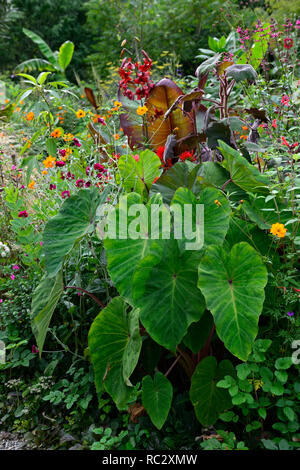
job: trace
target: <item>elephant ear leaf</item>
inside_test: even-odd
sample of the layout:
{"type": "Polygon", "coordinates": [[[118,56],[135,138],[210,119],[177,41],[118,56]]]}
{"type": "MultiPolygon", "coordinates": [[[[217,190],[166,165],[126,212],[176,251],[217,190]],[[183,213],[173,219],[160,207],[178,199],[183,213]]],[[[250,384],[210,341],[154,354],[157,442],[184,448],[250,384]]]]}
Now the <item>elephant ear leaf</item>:
{"type": "Polygon", "coordinates": [[[31,309],[31,321],[32,329],[36,339],[40,356],[42,353],[43,347],[50,322],[57,304],[63,292],[63,282],[62,271],[59,271],[55,277],[49,278],[48,276],[44,276],[42,280],[35,290],[33,295],[31,309]]]}
{"type": "Polygon", "coordinates": [[[222,361],[219,365],[214,357],[210,356],[202,360],[197,366],[191,380],[190,397],[192,403],[194,407],[197,418],[203,426],[213,425],[217,420],[220,414],[226,410],[232,407],[231,397],[226,389],[225,390],[217,387],[217,383],[226,376],[234,376],[234,368],[230,361],[226,360],[222,361]]]}
{"type": "Polygon", "coordinates": [[[43,237],[46,269],[49,276],[55,276],[62,266],[64,257],[71,251],[75,243],[88,232],[93,230],[97,208],[101,202],[105,202],[107,196],[105,190],[100,194],[98,188],[82,189],[76,194],[65,200],[58,214],[48,221],[46,225],[43,237]]]}
{"type": "Polygon", "coordinates": [[[212,245],[207,248],[205,255],[200,261],[199,268],[198,286],[205,297],[207,307],[213,315],[217,334],[231,353],[242,360],[246,361],[252,349],[253,344],[258,331],[258,322],[265,296],[264,289],[267,282],[267,270],[256,250],[244,241],[233,246],[230,253],[226,251],[220,246],[212,245]]]}
{"type": "Polygon", "coordinates": [[[128,306],[121,297],[116,297],[100,313],[95,319],[89,331],[88,340],[91,358],[95,373],[95,379],[96,389],[98,393],[105,389],[113,399],[119,409],[124,409],[128,406],[128,402],[135,398],[134,393],[134,388],[130,382],[129,379],[138,361],[142,342],[139,332],[139,312],[136,308],[127,313],[128,306]]]}
{"type": "Polygon", "coordinates": [[[173,388],[171,384],[167,378],[160,372],[156,372],[153,380],[149,375],[143,378],[142,383],[142,401],[143,405],[148,413],[153,424],[159,429],[161,429],[166,420],[170,410],[172,401],[173,392],[173,388]]]}

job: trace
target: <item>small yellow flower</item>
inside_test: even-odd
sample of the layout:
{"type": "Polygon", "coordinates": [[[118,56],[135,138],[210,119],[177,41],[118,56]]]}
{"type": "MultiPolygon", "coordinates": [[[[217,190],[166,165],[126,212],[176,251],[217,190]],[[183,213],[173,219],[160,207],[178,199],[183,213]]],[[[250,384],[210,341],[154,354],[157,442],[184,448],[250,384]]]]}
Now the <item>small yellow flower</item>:
{"type": "Polygon", "coordinates": [[[221,206],[221,203],[216,199],[214,202],[218,207],[221,206]]]}
{"type": "Polygon", "coordinates": [[[115,101],[114,104],[115,107],[121,107],[122,105],[123,104],[119,101],[115,101]]]}
{"type": "Polygon", "coordinates": [[[35,181],[31,181],[28,185],[29,190],[30,189],[34,189],[35,183],[35,181]]]}
{"type": "Polygon", "coordinates": [[[80,109],[76,112],[76,117],[79,119],[84,117],[86,116],[86,112],[84,110],[80,109]]]}
{"type": "Polygon", "coordinates": [[[63,138],[65,142],[70,142],[72,139],[73,141],[74,135],[70,133],[66,134],[64,134],[63,138]]]}
{"type": "Polygon", "coordinates": [[[278,236],[280,238],[286,237],[285,236],[287,229],[283,226],[285,225],[278,223],[274,223],[276,224],[272,224],[270,231],[274,236],[278,236]]]}
{"type": "Polygon", "coordinates": [[[51,137],[58,138],[60,138],[62,134],[61,130],[58,128],[57,128],[51,133],[51,137]]]}
{"type": "Polygon", "coordinates": [[[48,173],[48,171],[47,170],[43,170],[42,173],[43,175],[47,175],[48,173]]]}
{"type": "Polygon", "coordinates": [[[147,113],[148,109],[145,105],[143,106],[138,106],[137,110],[136,111],[137,114],[141,116],[142,116],[147,113]]]}

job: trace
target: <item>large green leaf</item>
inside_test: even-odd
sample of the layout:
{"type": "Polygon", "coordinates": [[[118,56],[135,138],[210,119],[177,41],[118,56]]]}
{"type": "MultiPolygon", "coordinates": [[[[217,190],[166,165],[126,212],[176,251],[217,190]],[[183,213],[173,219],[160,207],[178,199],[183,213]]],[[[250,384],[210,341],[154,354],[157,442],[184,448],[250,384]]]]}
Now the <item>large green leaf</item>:
{"type": "Polygon", "coordinates": [[[214,424],[217,420],[220,414],[226,410],[231,408],[232,406],[231,398],[228,391],[217,387],[216,384],[227,375],[234,376],[234,368],[230,361],[226,360],[222,361],[219,365],[214,357],[210,356],[202,360],[198,365],[192,377],[191,381],[190,398],[195,410],[197,418],[203,426],[208,426],[214,424]]]}
{"type": "Polygon", "coordinates": [[[105,201],[107,196],[106,192],[101,193],[95,188],[81,189],[78,193],[65,200],[58,214],[48,221],[43,236],[44,243],[45,263],[47,272],[50,276],[54,276],[62,267],[63,259],[72,249],[76,241],[92,230],[94,226],[96,211],[100,203],[105,201]]]}
{"type": "Polygon", "coordinates": [[[173,388],[171,384],[167,378],[160,372],[156,372],[153,380],[149,375],[145,376],[142,381],[142,401],[143,405],[148,413],[152,422],[159,429],[161,429],[166,420],[170,410],[172,401],[173,392],[173,388]]]}
{"type": "Polygon", "coordinates": [[[288,211],[286,205],[279,201],[275,201],[275,197],[266,201],[265,196],[261,196],[249,201],[244,201],[243,208],[250,220],[256,223],[260,229],[270,229],[271,225],[278,222],[283,223],[283,224],[293,217],[292,210],[288,211]]]}
{"type": "Polygon", "coordinates": [[[161,162],[158,156],[150,150],[145,150],[138,154],[137,160],[131,155],[122,155],[118,161],[118,165],[121,176],[122,187],[128,192],[135,192],[141,194],[143,194],[149,191],[156,177],[159,177],[159,169],[161,162]]]}
{"type": "MultiPolygon", "coordinates": [[[[133,239],[129,234],[129,230],[132,223],[135,223],[136,218],[134,214],[130,217],[130,211],[136,203],[142,205],[142,197],[135,193],[130,193],[120,198],[118,206],[108,217],[108,225],[113,224],[116,220],[116,236],[107,237],[104,241],[108,266],[108,271],[121,296],[125,298],[128,302],[132,303],[132,279],[133,273],[137,265],[149,252],[154,240],[149,235],[151,231],[150,214],[151,216],[151,206],[155,203],[157,211],[161,210],[164,218],[167,216],[167,210],[162,204],[162,198],[158,195],[154,195],[144,207],[145,211],[139,219],[139,224],[140,238],[133,239]]],[[[152,214],[154,212],[152,206],[152,214]]]]}
{"type": "Polygon", "coordinates": [[[175,351],[191,323],[199,320],[205,308],[204,300],[197,288],[197,267],[202,253],[195,251],[180,252],[177,241],[172,239],[164,241],[164,249],[162,255],[149,254],[139,263],[133,276],[133,296],[134,304],[140,308],[140,319],[150,336],[158,343],[168,349],[175,351]]]}
{"type": "Polygon", "coordinates": [[[60,66],[61,66],[62,70],[66,71],[65,70],[71,61],[73,54],[74,50],[74,46],[73,42],[69,41],[66,41],[60,46],[58,58],[60,66]]]}
{"type": "Polygon", "coordinates": [[[192,190],[197,174],[197,170],[198,166],[189,165],[185,162],[178,162],[161,176],[152,187],[150,194],[160,193],[162,196],[165,203],[170,204],[176,190],[180,187],[186,187],[192,190]]]}
{"type": "MultiPolygon", "coordinates": [[[[172,202],[171,207],[178,203],[182,207],[182,211],[184,211],[184,206],[190,204],[195,208],[197,204],[203,204],[204,226],[204,245],[213,244],[222,244],[226,235],[229,225],[229,221],[231,210],[228,202],[224,195],[217,189],[210,187],[206,187],[201,191],[199,199],[197,200],[193,193],[187,188],[179,188],[175,193],[172,202]],[[214,201],[218,201],[219,205],[214,201]]],[[[196,219],[194,215],[193,226],[193,230],[196,230],[196,219]]],[[[193,209],[193,214],[196,212],[193,209]]]]}
{"type": "Polygon", "coordinates": [[[134,396],[134,390],[130,383],[129,379],[137,364],[142,343],[139,331],[139,313],[136,308],[127,314],[128,305],[119,297],[115,297],[104,310],[103,309],[93,322],[89,332],[88,339],[92,364],[94,368],[96,389],[98,393],[105,389],[111,396],[119,409],[124,409],[134,396]]]}
{"type": "Polygon", "coordinates": [[[194,353],[198,353],[205,344],[211,332],[214,323],[212,315],[206,310],[198,322],[191,324],[188,329],[187,333],[183,339],[184,344],[194,353]]]}
{"type": "Polygon", "coordinates": [[[63,282],[62,271],[59,271],[57,275],[51,278],[44,276],[42,280],[35,290],[33,294],[31,308],[31,321],[32,329],[36,339],[40,355],[42,354],[43,347],[50,322],[57,304],[63,292],[63,282]]]}
{"type": "Polygon", "coordinates": [[[45,41],[37,34],[25,28],[23,28],[23,32],[36,44],[49,62],[56,68],[58,64],[54,53],[45,41]]]}
{"type": "Polygon", "coordinates": [[[270,182],[267,176],[262,174],[252,165],[234,149],[223,142],[219,140],[219,147],[224,157],[223,166],[229,171],[231,179],[235,184],[239,186],[246,191],[253,192],[253,193],[260,192],[267,193],[268,189],[267,187],[270,183],[270,182]]]}
{"type": "Polygon", "coordinates": [[[264,290],[267,280],[267,270],[255,249],[244,241],[233,246],[230,254],[221,247],[213,245],[208,247],[206,252],[199,265],[199,275],[198,286],[206,299],[207,307],[213,315],[218,335],[230,352],[246,362],[258,331],[258,322],[264,299],[264,290]]]}

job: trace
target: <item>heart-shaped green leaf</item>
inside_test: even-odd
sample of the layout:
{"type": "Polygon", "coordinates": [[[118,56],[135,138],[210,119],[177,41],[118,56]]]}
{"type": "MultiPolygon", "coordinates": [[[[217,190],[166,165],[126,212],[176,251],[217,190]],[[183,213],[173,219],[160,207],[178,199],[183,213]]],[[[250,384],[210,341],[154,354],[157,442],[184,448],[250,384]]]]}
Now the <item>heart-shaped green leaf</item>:
{"type": "Polygon", "coordinates": [[[160,210],[164,217],[168,216],[167,210],[162,204],[162,200],[160,195],[154,195],[148,202],[145,207],[142,203],[142,197],[134,192],[120,198],[118,206],[108,217],[108,225],[116,219],[116,237],[107,237],[104,241],[108,266],[108,271],[121,296],[125,298],[128,302],[132,303],[132,275],[137,265],[149,252],[154,240],[151,237],[151,223],[150,216],[156,211],[160,210]],[[141,205],[144,211],[139,218],[139,227],[140,237],[134,239],[130,236],[129,231],[132,223],[135,224],[136,218],[134,214],[130,217],[130,210],[137,204],[141,205]],[[154,204],[157,208],[153,210],[154,204]]]}
{"type": "Polygon", "coordinates": [[[42,280],[35,290],[33,295],[31,309],[31,321],[32,329],[36,339],[40,356],[42,353],[43,347],[50,322],[57,304],[63,292],[63,282],[62,271],[59,271],[57,275],[51,278],[44,276],[42,280]]]}
{"type": "Polygon", "coordinates": [[[203,297],[197,289],[197,268],[201,254],[197,251],[186,251],[181,253],[176,240],[166,240],[164,244],[163,253],[158,256],[150,254],[139,263],[133,276],[133,304],[140,308],[140,319],[150,336],[158,343],[168,349],[174,351],[186,333],[188,326],[193,322],[198,321],[203,313],[205,306],[203,297]]]}
{"type": "Polygon", "coordinates": [[[170,410],[172,401],[173,392],[173,388],[171,384],[167,378],[160,372],[156,372],[153,380],[149,375],[143,378],[142,383],[142,403],[149,415],[151,420],[155,426],[159,429],[161,429],[166,420],[170,410]]]}
{"type": "Polygon", "coordinates": [[[118,161],[118,165],[121,177],[121,182],[124,189],[128,192],[134,192],[142,194],[149,192],[155,178],[159,176],[159,169],[161,162],[158,156],[153,152],[149,150],[145,150],[136,155],[135,158],[131,155],[122,155],[118,161]]]}
{"type": "Polygon", "coordinates": [[[196,231],[196,222],[195,207],[199,204],[203,205],[204,227],[203,233],[204,233],[204,245],[215,244],[222,244],[226,235],[229,225],[231,210],[228,202],[224,195],[217,189],[210,187],[206,187],[201,192],[198,200],[188,188],[179,188],[174,195],[171,206],[172,208],[176,204],[180,205],[183,212],[185,205],[193,205],[193,231],[196,231]]]}
{"type": "Polygon", "coordinates": [[[197,418],[203,426],[213,425],[217,420],[220,414],[232,407],[232,404],[230,396],[227,390],[222,389],[216,386],[217,382],[223,379],[226,375],[234,376],[234,368],[229,360],[224,360],[218,365],[215,357],[209,356],[202,360],[197,366],[191,380],[190,398],[194,407],[197,418]]]}
{"type": "Polygon", "coordinates": [[[103,309],[93,322],[89,332],[88,339],[92,363],[95,371],[95,381],[97,392],[100,392],[104,388],[111,396],[119,409],[124,409],[133,397],[133,389],[129,381],[130,376],[135,368],[138,360],[142,342],[139,332],[139,312],[135,309],[127,314],[127,304],[119,297],[115,297],[104,310],[103,309]]]}
{"type": "Polygon", "coordinates": [[[229,171],[231,179],[235,184],[239,186],[246,191],[257,193],[267,193],[268,191],[267,185],[271,184],[267,176],[262,174],[252,165],[243,157],[240,154],[240,153],[222,141],[219,141],[219,147],[224,157],[223,166],[229,171]]]}
{"type": "Polygon", "coordinates": [[[267,270],[255,249],[245,242],[234,245],[230,253],[219,246],[209,246],[199,265],[199,275],[198,286],[206,299],[207,307],[213,315],[218,335],[230,352],[242,360],[246,361],[251,351],[258,329],[258,322],[264,299],[264,290],[267,280],[267,270]]]}
{"type": "Polygon", "coordinates": [[[95,219],[96,211],[100,203],[105,201],[107,197],[106,191],[100,194],[97,188],[81,189],[77,194],[76,194],[65,200],[58,214],[49,220],[46,225],[43,237],[44,243],[43,247],[45,255],[45,263],[47,272],[50,276],[54,276],[62,267],[63,259],[72,249],[76,241],[93,229],[95,219]]]}

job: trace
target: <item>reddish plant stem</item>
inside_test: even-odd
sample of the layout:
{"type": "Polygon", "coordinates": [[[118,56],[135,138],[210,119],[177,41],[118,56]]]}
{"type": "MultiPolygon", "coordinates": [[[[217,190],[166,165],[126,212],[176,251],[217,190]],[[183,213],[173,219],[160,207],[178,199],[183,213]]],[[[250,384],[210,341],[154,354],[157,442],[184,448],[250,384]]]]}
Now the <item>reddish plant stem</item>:
{"type": "Polygon", "coordinates": [[[90,296],[93,300],[103,308],[105,308],[105,305],[95,296],[91,293],[84,289],[76,286],[64,286],[64,289],[76,289],[80,291],[81,292],[85,293],[90,296]]]}

